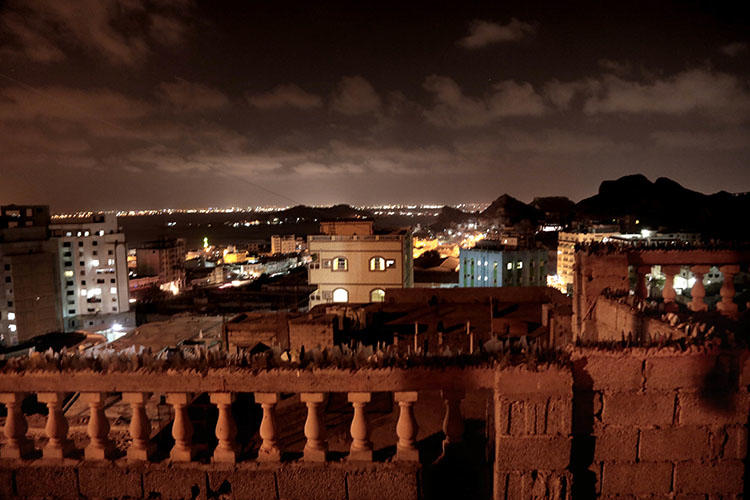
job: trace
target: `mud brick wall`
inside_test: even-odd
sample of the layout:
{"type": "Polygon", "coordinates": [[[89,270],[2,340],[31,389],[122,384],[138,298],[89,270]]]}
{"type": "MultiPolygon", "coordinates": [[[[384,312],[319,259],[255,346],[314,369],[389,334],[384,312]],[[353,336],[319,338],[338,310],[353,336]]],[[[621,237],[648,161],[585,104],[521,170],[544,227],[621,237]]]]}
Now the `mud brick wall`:
{"type": "Polygon", "coordinates": [[[574,497],[590,498],[636,497],[701,499],[712,498],[739,498],[743,491],[744,461],[747,449],[747,425],[750,400],[747,389],[748,377],[742,374],[745,355],[697,349],[687,351],[634,349],[616,352],[578,350],[574,352],[574,405],[572,458],[571,467],[574,477],[574,497]]]}

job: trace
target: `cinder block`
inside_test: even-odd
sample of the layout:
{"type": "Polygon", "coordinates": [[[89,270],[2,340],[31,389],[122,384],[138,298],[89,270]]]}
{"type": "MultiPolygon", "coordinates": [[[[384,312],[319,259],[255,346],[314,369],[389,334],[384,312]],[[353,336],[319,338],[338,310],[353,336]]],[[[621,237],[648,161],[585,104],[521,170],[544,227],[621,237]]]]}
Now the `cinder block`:
{"type": "Polygon", "coordinates": [[[550,398],[548,402],[545,434],[550,435],[558,435],[568,436],[572,431],[572,423],[573,405],[572,398],[567,397],[565,398],[550,398]]]}
{"type": "Polygon", "coordinates": [[[346,475],[346,480],[349,500],[381,500],[385,499],[402,500],[418,500],[419,494],[418,467],[397,467],[379,466],[371,469],[348,471],[346,475]]]}
{"type": "Polygon", "coordinates": [[[550,397],[531,397],[521,400],[511,400],[503,397],[498,401],[497,420],[499,433],[503,435],[516,436],[555,435],[559,434],[567,436],[571,433],[572,410],[572,400],[568,398],[550,397]]]}
{"type": "Polygon", "coordinates": [[[46,464],[42,461],[35,462],[26,466],[16,469],[16,484],[18,497],[36,497],[79,498],[79,492],[76,468],[78,461],[70,460],[70,465],[58,465],[46,464]]]}
{"type": "Polygon", "coordinates": [[[572,480],[571,474],[567,471],[550,471],[538,470],[525,472],[498,470],[494,471],[495,483],[495,493],[494,498],[513,499],[542,498],[569,500],[572,480]]]}
{"type": "Polygon", "coordinates": [[[323,500],[346,499],[345,473],[343,469],[326,464],[292,464],[279,468],[277,473],[279,498],[286,500],[323,500]]]}
{"type": "Polygon", "coordinates": [[[692,354],[687,354],[671,356],[654,356],[646,359],[645,378],[645,390],[671,390],[685,388],[698,389],[705,383],[707,377],[716,365],[716,355],[692,354]]]}
{"type": "Polygon", "coordinates": [[[111,462],[97,463],[90,463],[86,462],[80,466],[78,472],[81,496],[97,498],[115,497],[119,498],[126,497],[143,498],[141,467],[122,467],[111,462]]]}
{"type": "Polygon", "coordinates": [[[671,425],[673,420],[675,404],[675,398],[674,394],[660,392],[640,393],[621,393],[604,394],[603,399],[602,422],[608,425],[649,427],[671,425]]]}
{"type": "Polygon", "coordinates": [[[576,389],[587,389],[613,392],[630,391],[636,391],[642,389],[643,379],[643,358],[636,357],[631,354],[624,354],[619,356],[601,355],[590,355],[574,362],[574,381],[576,389]]]}
{"type": "Polygon", "coordinates": [[[743,479],[744,465],[740,460],[732,461],[721,461],[713,465],[690,462],[684,462],[676,464],[675,479],[675,491],[682,493],[721,494],[740,494],[743,490],[743,479]]]}
{"type": "Polygon", "coordinates": [[[236,500],[277,500],[274,470],[258,468],[255,464],[243,464],[237,467],[227,467],[224,471],[217,467],[207,470],[208,492],[208,497],[230,498],[236,500]]]}
{"type": "Polygon", "coordinates": [[[672,477],[672,464],[668,462],[642,462],[638,463],[604,463],[602,478],[602,495],[631,495],[664,494],[670,493],[672,477]]]}
{"type": "Polygon", "coordinates": [[[747,394],[729,393],[723,395],[719,394],[704,394],[696,392],[679,392],[679,423],[685,425],[695,424],[702,425],[746,424],[750,407],[750,399],[747,394]]]}
{"type": "Polygon", "coordinates": [[[638,444],[638,429],[634,427],[619,427],[607,426],[596,431],[595,437],[594,462],[611,461],[632,462],[636,461],[638,444]]]}
{"type": "Polygon", "coordinates": [[[709,432],[707,428],[696,426],[681,426],[656,429],[646,429],[641,432],[640,445],[640,461],[657,461],[666,460],[670,461],[699,460],[711,457],[711,448],[709,440],[709,432]]]}
{"type": "Polygon", "coordinates": [[[12,469],[0,468],[0,498],[14,498],[16,495],[13,489],[13,475],[14,473],[12,469]]]}
{"type": "Polygon", "coordinates": [[[157,496],[164,498],[183,498],[206,499],[206,473],[195,464],[187,464],[183,466],[155,464],[143,468],[143,490],[144,497],[157,496]]]}
{"type": "Polygon", "coordinates": [[[730,426],[725,428],[723,433],[719,434],[718,438],[722,438],[721,458],[732,459],[745,459],[747,452],[747,448],[748,444],[747,439],[747,428],[744,426],[730,426]]]}
{"type": "Polygon", "coordinates": [[[502,470],[544,470],[565,469],[570,463],[571,438],[559,436],[553,437],[536,436],[532,437],[509,437],[497,436],[496,466],[502,470]]]}

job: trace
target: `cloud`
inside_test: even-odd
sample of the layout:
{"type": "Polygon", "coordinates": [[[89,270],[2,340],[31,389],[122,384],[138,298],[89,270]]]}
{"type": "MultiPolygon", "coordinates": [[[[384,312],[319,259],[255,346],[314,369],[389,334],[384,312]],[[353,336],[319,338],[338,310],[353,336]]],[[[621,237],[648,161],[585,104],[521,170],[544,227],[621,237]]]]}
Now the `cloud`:
{"type": "Polygon", "coordinates": [[[750,116],[750,93],[740,79],[732,75],[700,69],[694,69],[679,73],[671,77],[643,82],[632,80],[626,80],[616,76],[608,75],[602,78],[599,92],[587,98],[584,104],[584,112],[590,115],[605,113],[621,113],[634,114],[653,113],[675,115],[697,112],[708,115],[717,120],[730,122],[747,120],[750,116]]]}
{"type": "Polygon", "coordinates": [[[358,115],[374,113],[380,110],[381,104],[381,99],[373,87],[366,79],[361,76],[347,76],[342,78],[332,97],[331,106],[333,110],[346,115],[358,115]]]}
{"type": "Polygon", "coordinates": [[[110,64],[131,66],[142,63],[151,52],[151,46],[155,44],[174,46],[182,42],[188,26],[184,16],[190,7],[177,3],[147,3],[141,0],[78,0],[74,1],[42,0],[10,0],[0,16],[0,23],[8,36],[2,53],[42,63],[58,62],[64,60],[68,51],[81,50],[105,60],[110,64]]]}
{"type": "Polygon", "coordinates": [[[308,92],[293,84],[282,84],[267,92],[248,96],[247,99],[250,105],[254,106],[260,109],[273,109],[287,107],[297,108],[302,110],[317,108],[322,106],[322,99],[317,95],[308,92]]]}
{"type": "Polygon", "coordinates": [[[480,126],[501,118],[542,115],[546,110],[542,98],[529,83],[525,82],[520,83],[509,80],[500,82],[493,85],[490,93],[481,98],[474,98],[466,96],[455,81],[448,77],[435,75],[430,75],[425,81],[423,85],[426,90],[434,95],[435,105],[425,111],[425,115],[431,123],[439,125],[453,127],[480,126]]]}
{"type": "Polygon", "coordinates": [[[202,84],[190,82],[180,79],[175,82],[164,82],[159,85],[158,92],[161,98],[175,108],[182,111],[205,111],[221,109],[230,102],[226,95],[219,91],[202,84]]]}
{"type": "Polygon", "coordinates": [[[743,42],[735,42],[723,46],[719,49],[722,53],[730,57],[734,57],[748,50],[748,44],[743,42]]]}
{"type": "Polygon", "coordinates": [[[533,35],[536,31],[536,27],[528,23],[522,22],[513,17],[508,24],[503,25],[487,21],[479,20],[473,21],[470,27],[468,35],[457,42],[458,45],[467,49],[474,49],[481,48],[494,43],[519,41],[525,37],[533,35]]]}
{"type": "Polygon", "coordinates": [[[592,80],[581,80],[566,82],[562,82],[555,79],[544,84],[543,89],[544,96],[557,108],[563,110],[568,109],[576,96],[582,93],[593,93],[599,86],[599,82],[592,80]]]}
{"type": "Polygon", "coordinates": [[[709,151],[735,151],[750,150],[750,129],[741,128],[716,131],[656,131],[651,134],[657,145],[665,148],[682,150],[684,149],[693,150],[695,149],[709,151]]]}

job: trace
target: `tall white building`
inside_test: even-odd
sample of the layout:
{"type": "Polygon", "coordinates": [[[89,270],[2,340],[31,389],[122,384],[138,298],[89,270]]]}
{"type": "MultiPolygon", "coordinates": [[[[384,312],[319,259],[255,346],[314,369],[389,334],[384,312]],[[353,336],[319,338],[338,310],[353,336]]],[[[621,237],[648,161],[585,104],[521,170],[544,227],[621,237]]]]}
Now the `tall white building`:
{"type": "Polygon", "coordinates": [[[58,245],[59,259],[61,299],[63,323],[65,330],[83,329],[102,330],[127,326],[133,322],[133,314],[126,314],[129,310],[127,252],[124,233],[119,232],[115,215],[94,215],[89,217],[65,220],[50,225],[50,230],[58,245]]]}
{"type": "Polygon", "coordinates": [[[295,235],[271,235],[271,255],[284,254],[288,254],[296,252],[296,242],[295,235]]]}

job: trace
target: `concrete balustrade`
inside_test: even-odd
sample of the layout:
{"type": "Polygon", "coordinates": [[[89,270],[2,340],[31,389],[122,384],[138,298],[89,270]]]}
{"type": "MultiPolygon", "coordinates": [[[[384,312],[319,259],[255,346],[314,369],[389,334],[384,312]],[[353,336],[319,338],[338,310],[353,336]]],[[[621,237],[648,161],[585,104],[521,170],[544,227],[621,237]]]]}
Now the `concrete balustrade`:
{"type": "Polygon", "coordinates": [[[371,394],[368,392],[350,392],[348,395],[348,401],[352,403],[354,413],[350,429],[352,440],[350,448],[349,459],[359,461],[372,461],[372,444],[369,439],[369,431],[365,407],[367,403],[371,401],[371,394]]]}
{"type": "Polygon", "coordinates": [[[276,432],[275,407],[279,399],[278,393],[255,393],[255,401],[261,405],[263,412],[262,419],[260,425],[259,432],[262,442],[258,454],[258,460],[264,462],[278,462],[281,458],[281,452],[277,444],[276,432]]]}
{"type": "Polygon", "coordinates": [[[215,462],[220,462],[233,463],[237,462],[239,447],[235,440],[237,435],[237,427],[234,420],[231,409],[231,405],[234,400],[234,395],[231,393],[210,393],[210,401],[218,407],[218,417],[215,432],[218,442],[217,446],[214,451],[212,459],[215,462]]]}
{"type": "Polygon", "coordinates": [[[122,394],[123,401],[130,404],[132,414],[129,429],[129,431],[132,441],[127,451],[127,458],[131,461],[148,461],[153,457],[155,450],[155,446],[150,442],[151,426],[145,410],[145,405],[150,396],[150,393],[136,392],[126,392],[122,394]]]}
{"type": "Polygon", "coordinates": [[[25,395],[24,393],[0,393],[0,402],[6,406],[7,414],[4,428],[5,442],[0,451],[0,458],[18,459],[27,457],[33,449],[33,444],[26,438],[27,426],[26,419],[21,409],[21,404],[25,395]]]}
{"type": "Polygon", "coordinates": [[[72,442],[68,439],[67,435],[69,427],[67,420],[62,410],[64,394],[60,392],[44,392],[38,394],[38,401],[46,403],[48,410],[48,416],[45,430],[48,440],[42,451],[43,458],[48,459],[56,459],[60,460],[70,455],[73,450],[72,442]]]}
{"type": "Polygon", "coordinates": [[[461,402],[465,396],[465,392],[461,390],[443,390],[441,392],[444,402],[445,412],[443,422],[443,431],[445,436],[443,442],[443,455],[446,456],[453,452],[460,444],[463,440],[464,426],[460,408],[461,402]]]}
{"type": "Polygon", "coordinates": [[[305,423],[304,432],[306,439],[303,457],[305,461],[322,462],[326,460],[327,443],[325,439],[325,425],[321,415],[320,408],[325,399],[325,393],[301,393],[299,399],[307,405],[307,418],[305,423]]]}
{"type": "Polygon", "coordinates": [[[398,392],[394,393],[394,400],[399,404],[399,416],[396,428],[398,439],[396,453],[396,460],[403,461],[419,461],[419,453],[415,445],[418,431],[418,424],[414,415],[413,406],[418,398],[418,392],[413,391],[409,392],[398,392]]]}
{"type": "Polygon", "coordinates": [[[110,459],[114,457],[114,446],[112,442],[108,437],[110,428],[109,423],[104,411],[103,405],[105,398],[105,394],[96,392],[98,393],[82,393],[82,399],[89,404],[90,412],[89,423],[87,429],[90,440],[89,444],[84,451],[84,455],[87,460],[99,460],[110,459]]]}
{"type": "Polygon", "coordinates": [[[190,462],[194,456],[194,449],[192,445],[193,427],[188,414],[187,407],[193,397],[188,393],[169,393],[166,401],[174,407],[174,418],[172,428],[172,433],[175,443],[170,453],[170,459],[175,462],[190,462]]]}

